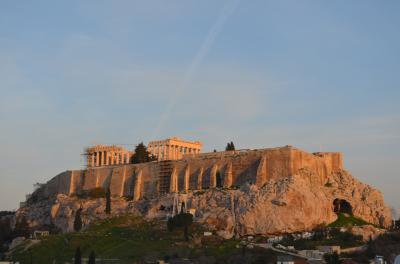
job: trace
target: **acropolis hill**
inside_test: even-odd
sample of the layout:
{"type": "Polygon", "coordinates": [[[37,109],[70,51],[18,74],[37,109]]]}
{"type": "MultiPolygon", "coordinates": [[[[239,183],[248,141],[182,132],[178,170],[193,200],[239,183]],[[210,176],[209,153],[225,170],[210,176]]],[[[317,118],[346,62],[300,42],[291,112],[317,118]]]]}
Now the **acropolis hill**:
{"type": "Polygon", "coordinates": [[[311,154],[292,147],[288,146],[278,148],[238,151],[214,152],[185,157],[178,160],[172,160],[139,164],[122,164],[98,167],[89,167],[84,170],[75,170],[63,172],[48,182],[43,190],[45,196],[51,196],[57,194],[64,194],[69,195],[98,187],[110,188],[112,195],[120,197],[133,196],[135,200],[155,198],[166,193],[176,193],[213,188],[217,188],[217,174],[221,176],[222,183],[220,187],[230,188],[234,186],[240,186],[246,183],[254,184],[258,187],[262,187],[270,180],[275,180],[293,175],[302,168],[308,168],[317,172],[316,177],[312,180],[321,184],[325,184],[331,174],[343,170],[341,153],[317,153],[311,154]]]}
{"type": "MultiPolygon", "coordinates": [[[[81,207],[83,214],[84,222],[88,224],[98,218],[108,217],[104,214],[104,203],[98,199],[78,199],[79,193],[101,187],[109,189],[113,198],[113,214],[135,213],[148,218],[164,218],[183,208],[194,213],[196,221],[203,223],[223,237],[229,238],[235,235],[258,234],[271,234],[309,230],[318,225],[333,222],[337,217],[336,213],[341,207],[368,222],[383,226],[389,225],[391,220],[390,211],[385,204],[381,193],[373,188],[356,180],[343,167],[343,157],[341,153],[333,152],[325,152],[309,153],[291,146],[261,149],[200,153],[201,144],[182,155],[182,149],[170,144],[170,148],[164,146],[164,154],[155,161],[138,164],[129,164],[127,158],[110,159],[104,148],[102,153],[89,151],[88,166],[85,170],[70,170],[59,174],[35,191],[27,204],[19,210],[17,214],[26,216],[32,226],[53,224],[65,231],[71,231],[74,213],[81,207]]],[[[159,149],[153,145],[151,151],[160,153],[159,149]]],[[[118,149],[127,155],[132,155],[124,150],[118,149]]]]}

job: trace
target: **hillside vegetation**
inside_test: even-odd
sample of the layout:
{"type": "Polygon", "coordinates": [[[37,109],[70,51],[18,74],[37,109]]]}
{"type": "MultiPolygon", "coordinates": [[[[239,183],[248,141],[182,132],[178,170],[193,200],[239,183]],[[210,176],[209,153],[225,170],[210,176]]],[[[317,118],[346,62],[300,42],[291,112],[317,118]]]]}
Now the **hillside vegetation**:
{"type": "Polygon", "coordinates": [[[189,232],[191,239],[185,243],[182,230],[167,231],[166,222],[154,221],[149,222],[135,216],[126,215],[121,217],[113,218],[97,224],[92,225],[84,231],[59,235],[53,235],[43,239],[37,244],[33,245],[28,241],[18,247],[12,254],[12,259],[25,263],[30,263],[30,257],[32,253],[33,263],[58,263],[71,262],[77,247],[80,247],[83,258],[87,258],[92,250],[96,252],[96,258],[109,259],[105,263],[131,263],[136,260],[145,261],[155,261],[161,259],[167,260],[171,259],[198,258],[205,258],[222,259],[233,258],[238,255],[231,263],[240,263],[241,258],[253,258],[252,262],[262,258],[275,258],[274,253],[259,249],[247,250],[244,257],[242,247],[237,247],[240,241],[230,240],[223,240],[213,236],[205,238],[201,236],[203,230],[198,225],[194,224],[190,227],[189,232]]]}
{"type": "Polygon", "coordinates": [[[342,213],[339,213],[338,216],[337,220],[328,225],[330,227],[341,227],[356,226],[369,225],[371,224],[367,222],[362,219],[355,217],[355,216],[342,213]]]}

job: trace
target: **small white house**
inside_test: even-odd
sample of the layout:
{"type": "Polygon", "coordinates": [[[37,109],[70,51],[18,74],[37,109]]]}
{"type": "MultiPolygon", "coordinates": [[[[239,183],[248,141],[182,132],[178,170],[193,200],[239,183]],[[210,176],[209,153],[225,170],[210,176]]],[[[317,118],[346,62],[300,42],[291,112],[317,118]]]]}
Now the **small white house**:
{"type": "Polygon", "coordinates": [[[210,232],[206,231],[205,233],[204,231],[204,236],[211,236],[212,234],[212,232],[210,232]]]}
{"type": "Polygon", "coordinates": [[[338,254],[340,254],[341,250],[340,246],[317,246],[316,249],[322,252],[327,253],[331,253],[329,254],[336,252],[338,254]]]}
{"type": "Polygon", "coordinates": [[[42,231],[36,230],[35,232],[34,230],[33,238],[36,239],[43,237],[45,237],[49,236],[49,231],[42,231]]]}
{"type": "Polygon", "coordinates": [[[281,236],[274,236],[276,237],[271,237],[267,239],[267,242],[270,243],[275,243],[279,242],[284,238],[281,236]]]}
{"type": "Polygon", "coordinates": [[[310,260],[323,260],[323,256],[325,253],[318,250],[302,250],[298,252],[300,253],[299,254],[304,257],[310,260]]]}

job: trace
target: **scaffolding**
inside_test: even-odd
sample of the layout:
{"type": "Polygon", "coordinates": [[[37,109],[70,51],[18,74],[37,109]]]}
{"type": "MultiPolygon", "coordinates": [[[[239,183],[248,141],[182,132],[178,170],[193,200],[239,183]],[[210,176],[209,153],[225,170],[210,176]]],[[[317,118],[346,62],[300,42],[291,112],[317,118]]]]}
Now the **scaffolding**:
{"type": "Polygon", "coordinates": [[[169,193],[171,177],[173,170],[173,165],[171,161],[160,161],[159,163],[158,180],[159,184],[158,185],[158,190],[159,194],[164,194],[169,193]]]}

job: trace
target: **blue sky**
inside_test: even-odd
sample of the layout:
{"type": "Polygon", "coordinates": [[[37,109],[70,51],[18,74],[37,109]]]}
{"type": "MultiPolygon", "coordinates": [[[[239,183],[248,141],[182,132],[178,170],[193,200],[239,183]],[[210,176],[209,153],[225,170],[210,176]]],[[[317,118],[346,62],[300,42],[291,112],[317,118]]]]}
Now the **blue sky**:
{"type": "Polygon", "coordinates": [[[175,135],[189,139],[199,139],[205,143],[204,150],[223,149],[227,141],[233,140],[238,148],[272,147],[290,144],[309,151],[344,151],[346,168],[359,179],[380,189],[391,206],[400,208],[400,196],[397,190],[400,185],[398,165],[400,160],[400,33],[400,1],[294,1],[240,0],[122,1],[0,1],[0,178],[0,209],[14,209],[36,182],[44,182],[63,170],[82,168],[82,147],[95,143],[131,144],[175,135]]]}

